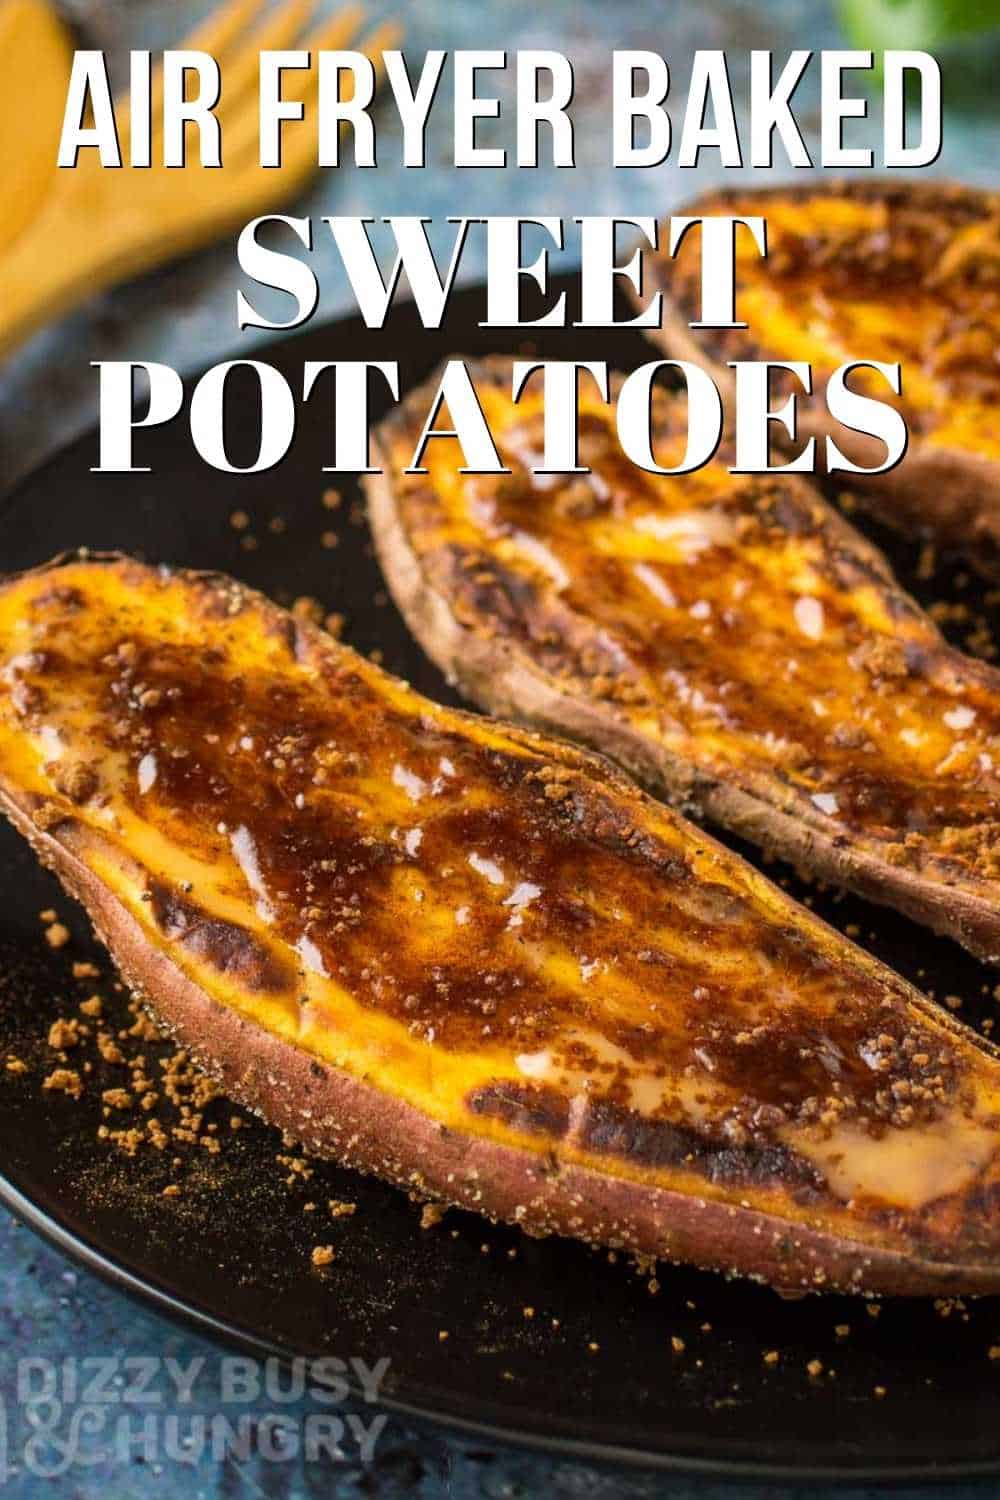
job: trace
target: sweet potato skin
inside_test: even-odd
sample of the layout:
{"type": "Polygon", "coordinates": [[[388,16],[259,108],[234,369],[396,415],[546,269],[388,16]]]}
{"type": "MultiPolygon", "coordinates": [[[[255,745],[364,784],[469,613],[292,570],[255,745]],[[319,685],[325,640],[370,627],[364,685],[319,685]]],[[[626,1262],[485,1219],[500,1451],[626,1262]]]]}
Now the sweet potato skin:
{"type": "MultiPolygon", "coordinates": [[[[554,590],[542,583],[515,597],[528,576],[519,563],[510,564],[504,618],[487,588],[480,597],[461,580],[464,563],[442,566],[443,583],[435,584],[404,516],[409,494],[417,497],[413,513],[435,519],[436,557],[443,557],[451,520],[441,521],[433,480],[410,475],[400,484],[400,455],[412,446],[413,428],[427,395],[420,390],[382,425],[378,442],[379,472],[365,480],[377,552],[394,597],[412,631],[442,671],[483,707],[578,741],[609,755],[658,795],[787,858],[800,869],[903,912],[990,962],[1000,962],[1000,887],[988,855],[985,867],[965,866],[929,837],[918,858],[909,859],[902,840],[916,835],[857,837],[792,793],[791,765],[777,776],[721,771],[700,753],[698,734],[672,739],[650,728],[644,699],[636,712],[606,693],[594,694],[576,664],[597,634],[588,613],[586,562],[574,580],[586,602],[561,611],[557,627],[567,632],[568,648],[552,647],[555,666],[542,664],[554,590]]],[[[900,625],[899,651],[908,650],[921,683],[939,678],[981,695],[1000,726],[1000,672],[947,647],[936,628],[895,582],[886,559],[839,516],[807,481],[789,474],[776,487],[775,511],[787,510],[790,546],[799,532],[813,536],[834,585],[833,603],[858,591],[876,598],[882,615],[900,625]]],[[[471,365],[478,391],[510,395],[509,363],[498,358],[471,365]]],[[[487,532],[454,544],[486,569],[492,565],[487,532]]],[[[548,486],[532,495],[533,516],[547,515],[554,491],[548,486]]],[[[991,828],[998,802],[985,792],[976,815],[991,828]]],[[[669,713],[675,705],[655,686],[648,703],[669,713]]],[[[732,551],[719,565],[739,577],[739,551],[732,551]]],[[[614,636],[632,671],[627,631],[614,636]]],[[[671,414],[661,421],[661,435],[673,433],[671,414]]],[[[875,682],[891,703],[892,684],[875,682]]],[[[773,732],[779,737],[787,726],[776,719],[773,732]]]]}
{"type": "MultiPolygon", "coordinates": [[[[770,250],[781,251],[783,226],[771,223],[774,208],[786,214],[810,248],[793,251],[787,310],[799,329],[808,321],[801,302],[813,287],[837,308],[838,297],[851,297],[852,309],[841,314],[842,351],[812,343],[801,347],[798,333],[770,328],[766,313],[749,316],[740,299],[740,287],[768,278],[768,297],[781,299],[785,280],[775,270],[775,256],[737,272],[737,305],[750,325],[744,330],[692,329],[688,324],[698,317],[692,244],[683,248],[676,262],[654,256],[652,284],[664,294],[662,322],[647,334],[668,356],[702,364],[731,399],[735,387],[729,359],[812,359],[815,398],[804,397],[794,381],[799,408],[797,448],[815,437],[821,467],[828,435],[853,462],[872,470],[885,460],[883,444],[842,427],[830,418],[822,398],[828,373],[847,357],[900,361],[903,371],[903,400],[897,402],[884,384],[872,384],[871,393],[903,408],[911,431],[905,457],[883,474],[837,475],[878,518],[895,528],[960,552],[985,577],[1000,578],[1000,460],[990,415],[1000,394],[996,370],[983,372],[970,398],[962,389],[948,389],[954,371],[946,371],[943,386],[911,391],[912,378],[950,340],[977,338],[991,351],[998,339],[999,204],[996,195],[948,183],[852,182],[710,192],[679,211],[684,214],[743,212],[768,218],[770,250]],[[895,286],[892,271],[867,293],[854,288],[849,274],[835,285],[817,258],[826,250],[821,216],[828,208],[885,213],[889,256],[907,250],[905,233],[891,227],[893,218],[909,212],[940,224],[940,234],[983,231],[989,252],[983,280],[955,283],[952,322],[930,328],[920,309],[927,303],[939,310],[946,290],[938,278],[948,246],[927,245],[925,258],[899,265],[895,286]],[[865,330],[868,307],[880,317],[874,335],[865,330]]],[[[984,363],[981,351],[973,350],[977,369],[984,363]]],[[[775,426],[775,443],[784,441],[783,431],[775,426]]]]}
{"type": "Polygon", "coordinates": [[[619,1179],[571,1163],[555,1171],[535,1154],[496,1142],[477,1140],[435,1123],[403,1101],[327,1065],[219,1004],[148,943],[138,923],[62,842],[41,831],[8,793],[1,793],[0,806],[69,893],[83,905],[126,982],[148,1005],[153,1016],[234,1099],[320,1156],[381,1178],[415,1195],[517,1224],[528,1234],[543,1237],[554,1234],[761,1281],[785,1290],[858,1292],[871,1295],[934,1296],[1000,1292],[1000,1269],[920,1258],[909,1250],[873,1247],[754,1210],[619,1179]]]}
{"type": "MultiPolygon", "coordinates": [[[[71,794],[40,793],[11,774],[11,745],[21,745],[16,735],[4,741],[0,796],[4,809],[88,911],[128,981],[147,999],[155,1013],[237,1098],[317,1151],[426,1195],[514,1221],[533,1233],[559,1233],[770,1280],[779,1286],[933,1294],[996,1289],[1000,1274],[995,1243],[1000,1154],[992,1146],[992,1118],[971,1107],[969,1089],[1000,1100],[1000,1056],[912,991],[699,834],[691,837],[720,878],[746,879],[750,894],[809,943],[845,964],[859,995],[866,986],[889,1007],[881,1024],[902,1015],[935,1045],[945,1044],[962,1061],[941,1125],[977,1122],[975,1141],[994,1150],[958,1193],[927,1203],[920,1212],[829,1209],[821,1189],[816,1209],[796,1201],[794,1180],[779,1167],[731,1192],[674,1190],[663,1173],[625,1156],[575,1157],[556,1135],[530,1134],[480,1116],[434,1118],[367,1072],[337,1065],[315,1047],[315,1033],[283,1034],[268,1021],[267,966],[239,975],[241,1009],[223,999],[230,989],[177,940],[157,934],[126,848],[121,880],[111,870],[117,854],[100,815],[78,783],[68,782],[71,794]],[[763,1203],[782,1204],[788,1213],[768,1212],[763,1203]]],[[[287,664],[344,661],[344,651],[307,627],[293,634],[281,612],[232,585],[171,581],[129,564],[113,585],[128,587],[130,629],[139,631],[143,609],[163,588],[190,600],[192,615],[213,599],[249,615],[287,664]]],[[[607,788],[607,819],[620,798],[638,823],[664,816],[602,763],[569,749],[522,734],[526,752],[562,762],[584,814],[587,797],[607,788]]],[[[82,586],[80,572],[36,580],[40,596],[82,586]]],[[[447,711],[449,726],[498,738],[507,732],[447,711]]],[[[155,883],[171,882],[161,860],[155,883]]],[[[86,601],[74,629],[85,630],[86,601]]],[[[55,631],[48,647],[67,638],[55,631]]]]}

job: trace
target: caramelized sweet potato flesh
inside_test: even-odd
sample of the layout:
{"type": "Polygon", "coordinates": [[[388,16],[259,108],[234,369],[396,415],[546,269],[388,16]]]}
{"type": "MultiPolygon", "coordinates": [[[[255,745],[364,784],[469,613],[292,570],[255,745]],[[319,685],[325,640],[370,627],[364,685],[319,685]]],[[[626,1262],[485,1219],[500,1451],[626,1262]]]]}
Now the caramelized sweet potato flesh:
{"type": "MultiPolygon", "coordinates": [[[[0,792],[6,810],[97,916],[113,952],[128,946],[128,971],[164,1018],[225,1074],[252,1081],[254,1052],[268,1039],[268,1067],[294,1094],[304,1060],[312,1076],[335,1075],[363,1087],[376,1134],[385,1100],[432,1128],[429,1147],[394,1144],[391,1163],[362,1162],[421,1189],[524,1222],[800,1284],[992,1287],[997,1276],[998,1054],[790,900],[752,868],[593,757],[527,732],[436,706],[349,650],[228,581],[111,560],[72,562],[12,579],[0,591],[0,792]],[[189,985],[212,1003],[210,1014],[239,1016],[242,1057],[225,1056],[212,1020],[198,1036],[179,996],[189,985]],[[487,1153],[471,1176],[437,1170],[435,1140],[459,1139],[487,1153]],[[492,1184],[489,1165],[524,1188],[516,1209],[492,1184]],[[656,1205],[651,1231],[627,1207],[643,1193],[656,1205]],[[600,1208],[602,1183],[624,1194],[614,1215],[600,1208]],[[901,1257],[906,1272],[871,1270],[879,1256],[901,1257]]],[[[311,1143],[354,1161],[334,1121],[312,1120],[311,1143]]]]}
{"type": "MultiPolygon", "coordinates": [[[[940,185],[918,189],[885,182],[812,190],[778,189],[710,195],[699,201],[698,212],[761,215],[767,219],[769,256],[761,257],[748,232],[737,231],[737,308],[745,329],[698,331],[698,339],[720,359],[770,358],[811,362],[818,382],[844,362],[861,359],[902,363],[904,378],[901,406],[913,435],[933,445],[1000,460],[1000,436],[996,421],[1000,374],[995,354],[1000,340],[1000,196],[940,185]]],[[[675,261],[659,261],[662,282],[687,322],[699,318],[700,270],[696,232],[691,230],[675,261]]],[[[894,400],[882,377],[857,372],[851,382],[881,399],[894,400]]]]}
{"type": "MultiPolygon", "coordinates": [[[[947,646],[934,624],[896,584],[883,557],[838,517],[814,488],[793,476],[733,475],[726,445],[708,466],[682,477],[651,476],[622,459],[609,407],[581,391],[580,461],[591,472],[573,477],[537,476],[543,421],[540,383],[511,404],[509,363],[497,360],[476,367],[477,390],[509,475],[463,475],[455,442],[437,439],[428,449],[426,475],[404,474],[419,427],[419,401],[390,420],[381,433],[387,479],[373,482],[373,518],[382,558],[398,600],[423,644],[482,703],[574,735],[614,754],[650,784],[817,872],[912,914],[994,961],[1000,954],[1000,672],[947,646]]],[[[686,442],[686,400],[662,391],[654,404],[657,456],[664,466],[681,462],[686,442]]]]}

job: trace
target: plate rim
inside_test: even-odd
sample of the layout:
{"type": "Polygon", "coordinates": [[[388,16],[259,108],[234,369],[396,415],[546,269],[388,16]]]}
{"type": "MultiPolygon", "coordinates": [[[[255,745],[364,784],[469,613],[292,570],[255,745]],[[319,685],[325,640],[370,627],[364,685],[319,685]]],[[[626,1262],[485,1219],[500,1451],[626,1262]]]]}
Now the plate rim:
{"type": "MultiPolygon", "coordinates": [[[[886,1486],[927,1485],[958,1480],[996,1478],[1000,1473],[1000,1451],[994,1459],[913,1462],[903,1465],[868,1463],[855,1467],[842,1464],[788,1464],[677,1453],[548,1434],[437,1409],[395,1395],[380,1395],[377,1406],[396,1416],[470,1437],[482,1437],[523,1450],[611,1466],[620,1465],[733,1482],[743,1480],[813,1481],[842,1487],[875,1482],[886,1486]]],[[[0,1169],[0,1203],[41,1239],[120,1292],[220,1347],[224,1344],[288,1362],[294,1353],[133,1271],[42,1207],[0,1169]]],[[[352,1386],[351,1395],[361,1394],[352,1386]]]]}

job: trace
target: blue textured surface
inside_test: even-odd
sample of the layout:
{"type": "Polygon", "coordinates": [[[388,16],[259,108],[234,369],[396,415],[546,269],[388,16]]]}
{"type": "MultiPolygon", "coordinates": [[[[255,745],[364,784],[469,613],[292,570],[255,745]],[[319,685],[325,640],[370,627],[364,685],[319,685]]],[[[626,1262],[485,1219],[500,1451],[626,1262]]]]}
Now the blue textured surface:
{"type": "MultiPolygon", "coordinates": [[[[390,1420],[377,1442],[374,1464],[364,1469],[351,1442],[343,1463],[259,1455],[219,1463],[200,1451],[196,1417],[220,1410],[220,1351],[153,1316],[73,1266],[0,1211],[0,1491],[32,1500],[55,1490],[82,1500],[259,1496],[524,1496],[696,1496],[773,1494],[775,1486],[726,1488],[632,1472],[609,1473],[571,1462],[516,1453],[390,1420]],[[184,1370],[203,1359],[189,1406],[175,1400],[162,1368],[152,1384],[153,1403],[132,1408],[102,1397],[88,1427],[78,1400],[34,1411],[64,1441],[77,1426],[70,1453],[40,1442],[17,1391],[18,1361],[43,1359],[59,1364],[94,1357],[173,1357],[184,1370]],[[150,1414],[154,1446],[147,1458],[135,1447],[125,1463],[105,1454],[118,1416],[150,1414]]],[[[298,212],[352,214],[421,213],[435,218],[438,241],[450,232],[442,221],[453,213],[661,213],[722,175],[708,163],[696,173],[669,166],[649,172],[613,172],[609,164],[607,85],[612,47],[650,47],[666,52],[680,81],[695,47],[727,47],[737,58],[751,47],[770,47],[780,59],[791,47],[821,48],[839,43],[831,8],[814,0],[718,0],[698,6],[652,0],[549,0],[498,0],[493,4],[419,0],[404,6],[408,47],[556,47],[572,56],[576,69],[577,171],[456,172],[445,166],[451,127],[444,107],[429,132],[428,170],[418,174],[401,169],[387,116],[383,163],[376,172],[327,172],[304,198],[298,212]]],[[[232,245],[226,245],[108,295],[39,337],[0,373],[0,486],[94,419],[93,358],[157,358],[187,370],[252,345],[236,335],[234,311],[237,272],[232,245]]],[[[78,0],[65,7],[83,27],[87,42],[119,54],[130,45],[166,45],[207,7],[199,3],[78,0]]],[[[948,112],[944,150],[934,172],[994,184],[1000,127],[994,107],[966,102],[948,112]]],[[[349,306],[348,290],[333,252],[316,256],[327,317],[349,306]]],[[[301,1435],[314,1405],[303,1400],[284,1407],[266,1395],[237,1408],[266,1432],[268,1414],[283,1410],[301,1435]]],[[[796,98],[811,143],[815,140],[817,89],[810,74],[796,98]]],[[[463,266],[467,277],[481,274],[483,253],[476,239],[463,266]]],[[[997,1493],[992,1484],[947,1489],[963,1497],[997,1493]]],[[[511,127],[501,124],[497,135],[510,146],[511,127]]],[[[842,1490],[845,1500],[858,1500],[862,1490],[842,1490]]],[[[733,70],[738,94],[744,69],[733,70]]]]}

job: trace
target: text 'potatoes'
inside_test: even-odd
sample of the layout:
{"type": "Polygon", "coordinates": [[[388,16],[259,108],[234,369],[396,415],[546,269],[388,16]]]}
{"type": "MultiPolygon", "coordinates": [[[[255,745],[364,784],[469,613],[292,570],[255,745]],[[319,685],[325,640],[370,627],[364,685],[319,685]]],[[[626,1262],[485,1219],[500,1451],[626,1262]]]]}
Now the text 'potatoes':
{"type": "MultiPolygon", "coordinates": [[[[810,392],[812,371],[808,365],[758,361],[734,362],[735,394],[730,413],[711,374],[688,361],[655,359],[630,372],[613,394],[605,361],[551,361],[528,359],[513,363],[512,399],[516,402],[532,379],[543,381],[546,416],[544,449],[536,473],[587,473],[578,460],[579,389],[582,378],[595,382],[602,400],[614,404],[618,440],[623,456],[644,472],[665,475],[687,473],[708,463],[717,450],[728,414],[736,433],[736,472],[810,471],[819,467],[817,439],[810,438],[797,457],[772,466],[768,434],[776,423],[794,438],[798,411],[794,395],[777,411],[770,410],[770,370],[792,370],[810,392]],[[654,381],[668,373],[687,384],[688,428],[686,451],[680,463],[661,465],[653,449],[651,404],[654,381]]],[[[304,361],[300,399],[276,367],[257,360],[235,360],[214,366],[194,384],[187,413],[192,443],[205,464],[227,473],[260,473],[278,466],[294,445],[300,400],[326,399],[331,414],[330,459],[323,473],[370,473],[369,432],[384,410],[386,393],[399,401],[399,367],[395,361],[304,361]],[[256,453],[234,463],[227,444],[226,412],[237,386],[244,433],[248,409],[257,404],[256,453]],[[375,382],[379,382],[377,408],[370,402],[375,382]]],[[[99,361],[101,422],[98,472],[148,472],[134,449],[134,430],[170,423],[182,413],[185,399],[182,379],[170,366],[142,361],[99,361]],[[136,413],[135,374],[143,370],[149,384],[145,413],[136,413]]],[[[464,361],[448,360],[438,379],[408,471],[419,472],[429,442],[457,441],[466,473],[507,473],[464,361]]],[[[829,414],[848,431],[878,439],[886,450],[883,462],[865,467],[856,464],[831,436],[823,439],[828,472],[882,472],[898,463],[906,449],[907,426],[897,409],[852,387],[848,378],[856,371],[878,374],[898,396],[898,367],[855,361],[832,372],[823,391],[829,414]]]]}

